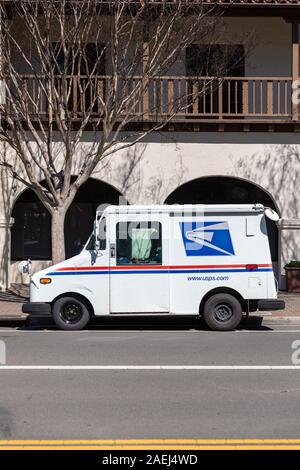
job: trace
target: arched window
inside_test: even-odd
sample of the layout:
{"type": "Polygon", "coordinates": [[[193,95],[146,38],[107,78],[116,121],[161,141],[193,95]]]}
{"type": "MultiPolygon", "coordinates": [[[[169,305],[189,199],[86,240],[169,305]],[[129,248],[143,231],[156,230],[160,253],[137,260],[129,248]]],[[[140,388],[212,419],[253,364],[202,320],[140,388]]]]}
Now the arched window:
{"type": "Polygon", "coordinates": [[[43,205],[38,199],[34,192],[28,189],[21,194],[13,209],[12,214],[14,221],[11,232],[11,260],[20,260],[29,258],[33,260],[47,260],[51,259],[51,218],[49,213],[43,205]]]}
{"type": "MultiPolygon", "coordinates": [[[[15,204],[12,212],[12,216],[15,221],[12,228],[11,239],[11,260],[20,260],[29,258],[33,260],[51,260],[51,217],[49,213],[32,190],[27,189],[20,195],[15,204]]],[[[104,203],[118,204],[121,194],[109,184],[90,178],[78,191],[66,215],[65,222],[65,239],[66,257],[68,258],[78,254],[88,238],[92,230],[97,206],[104,203]]]]}
{"type": "Polygon", "coordinates": [[[109,203],[110,204],[118,204],[121,194],[109,184],[90,178],[84,185],[80,187],[73,202],[70,207],[66,215],[65,224],[65,239],[66,257],[69,258],[79,253],[86,242],[92,231],[97,207],[101,204],[109,203]]]}

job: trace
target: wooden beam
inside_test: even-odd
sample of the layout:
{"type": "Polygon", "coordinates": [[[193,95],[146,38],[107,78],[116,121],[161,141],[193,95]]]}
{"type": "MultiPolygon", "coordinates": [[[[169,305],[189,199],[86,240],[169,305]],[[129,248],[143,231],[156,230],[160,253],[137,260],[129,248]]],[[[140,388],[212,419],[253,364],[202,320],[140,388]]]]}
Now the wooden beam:
{"type": "MultiPolygon", "coordinates": [[[[292,21],[292,56],[291,61],[292,83],[296,83],[297,80],[298,82],[299,76],[299,25],[298,21],[294,21],[293,23],[292,21]]],[[[298,120],[298,110],[299,106],[298,103],[296,103],[292,102],[292,118],[293,122],[298,120]]]]}

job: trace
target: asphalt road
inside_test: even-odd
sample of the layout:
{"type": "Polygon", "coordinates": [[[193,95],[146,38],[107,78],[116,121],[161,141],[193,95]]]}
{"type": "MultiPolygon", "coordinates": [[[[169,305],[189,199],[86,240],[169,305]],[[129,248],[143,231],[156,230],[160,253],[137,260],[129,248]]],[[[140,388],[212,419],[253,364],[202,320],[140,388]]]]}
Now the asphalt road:
{"type": "Polygon", "coordinates": [[[300,438],[299,404],[300,400],[300,369],[283,369],[291,366],[292,343],[300,338],[300,326],[277,326],[223,333],[206,331],[194,323],[140,320],[127,323],[125,319],[104,324],[89,330],[71,333],[54,330],[0,327],[0,339],[6,347],[6,366],[15,366],[8,370],[0,368],[0,439],[62,439],[209,438],[300,438]],[[236,366],[223,371],[220,366],[236,366]],[[45,366],[41,371],[35,366],[45,366]],[[174,371],[167,366],[177,366],[174,371]],[[153,367],[166,366],[161,370],[153,367]],[[186,371],[185,366],[194,366],[186,371]],[[96,366],[89,370],[85,366],[96,366]],[[271,366],[282,366],[279,370],[271,366]],[[67,366],[60,371],[59,366],[67,366]],[[79,370],[72,370],[75,365],[79,370]]]}

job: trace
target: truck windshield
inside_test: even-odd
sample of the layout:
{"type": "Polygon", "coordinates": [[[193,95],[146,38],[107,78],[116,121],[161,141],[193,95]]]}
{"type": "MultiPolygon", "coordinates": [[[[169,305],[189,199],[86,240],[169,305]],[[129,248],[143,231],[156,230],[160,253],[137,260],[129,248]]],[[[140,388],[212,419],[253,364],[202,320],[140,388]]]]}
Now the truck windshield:
{"type": "Polygon", "coordinates": [[[85,247],[86,250],[91,251],[95,250],[95,233],[93,232],[88,240],[88,241],[85,247]]]}
{"type": "Polygon", "coordinates": [[[85,246],[84,250],[93,251],[97,249],[98,249],[96,245],[96,236],[98,237],[99,247],[100,250],[105,250],[106,248],[106,218],[104,217],[103,216],[99,222],[97,220],[98,226],[98,230],[96,230],[96,226],[95,226],[93,231],[85,246]]]}

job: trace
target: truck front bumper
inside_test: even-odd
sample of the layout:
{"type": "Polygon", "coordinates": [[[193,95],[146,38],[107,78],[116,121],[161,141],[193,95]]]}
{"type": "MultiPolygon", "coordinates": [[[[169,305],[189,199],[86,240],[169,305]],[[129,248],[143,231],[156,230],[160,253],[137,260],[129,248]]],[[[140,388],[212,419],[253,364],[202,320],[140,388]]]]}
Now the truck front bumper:
{"type": "Polygon", "coordinates": [[[32,316],[47,316],[51,315],[51,306],[49,303],[33,302],[29,302],[22,305],[22,312],[30,314],[32,316]]]}
{"type": "Polygon", "coordinates": [[[258,310],[263,311],[270,311],[281,310],[285,309],[285,304],[284,300],[278,299],[266,299],[262,300],[258,300],[258,310]]]}

